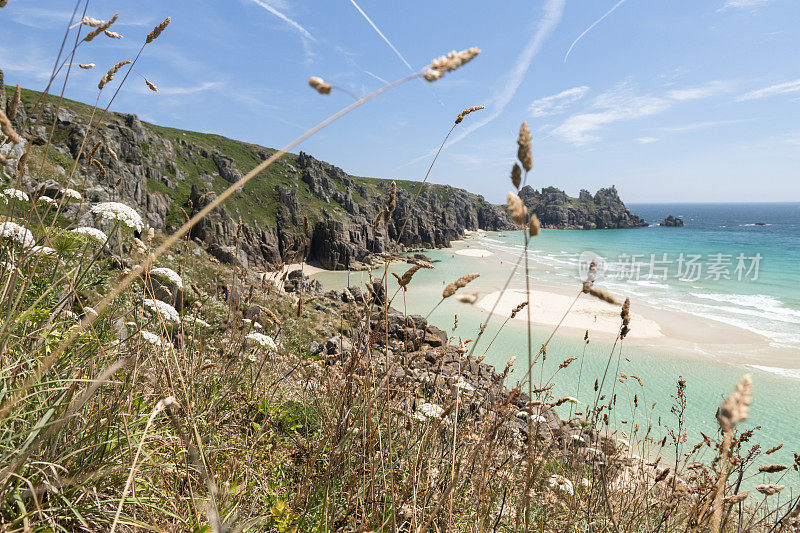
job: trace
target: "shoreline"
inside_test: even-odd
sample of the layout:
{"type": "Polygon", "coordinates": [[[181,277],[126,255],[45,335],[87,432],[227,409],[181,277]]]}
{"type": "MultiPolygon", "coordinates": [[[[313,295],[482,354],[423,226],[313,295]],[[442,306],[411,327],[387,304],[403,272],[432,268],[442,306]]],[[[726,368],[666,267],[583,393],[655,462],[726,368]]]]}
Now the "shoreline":
{"type": "MultiPolygon", "coordinates": [[[[786,377],[800,374],[800,363],[795,348],[773,346],[764,335],[712,318],[696,315],[683,311],[660,308],[631,295],[631,317],[630,332],[624,342],[629,347],[691,357],[704,357],[722,362],[736,364],[786,377]]],[[[583,339],[588,328],[591,341],[614,343],[620,327],[620,306],[607,303],[582,293],[559,328],[559,334],[576,340],[583,339]]],[[[535,282],[532,292],[531,305],[533,327],[551,331],[560,321],[580,290],[578,285],[535,282]]],[[[513,282],[501,299],[497,302],[502,286],[482,285],[479,278],[472,291],[479,295],[474,310],[486,315],[498,303],[495,312],[500,320],[507,318],[513,308],[526,299],[524,290],[513,282]]],[[[473,244],[483,233],[471,232],[465,234],[462,240],[452,241],[452,246],[438,251],[488,267],[506,269],[510,261],[494,252],[473,244]]],[[[330,271],[312,263],[288,264],[285,269],[293,270],[302,266],[304,273],[311,277],[330,271]]],[[[523,310],[509,324],[521,325],[527,323],[527,311],[523,310]]],[[[624,294],[613,294],[619,300],[624,300],[624,294]]]]}

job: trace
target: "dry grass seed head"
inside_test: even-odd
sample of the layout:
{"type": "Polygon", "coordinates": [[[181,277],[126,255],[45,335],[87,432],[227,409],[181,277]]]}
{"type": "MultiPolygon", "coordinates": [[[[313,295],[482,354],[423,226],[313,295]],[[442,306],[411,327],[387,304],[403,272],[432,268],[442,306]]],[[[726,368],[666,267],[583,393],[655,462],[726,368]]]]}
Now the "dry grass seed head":
{"type": "Polygon", "coordinates": [[[512,311],[510,315],[510,318],[515,318],[518,313],[524,308],[527,306],[527,301],[523,301],[515,307],[512,311]]]}
{"type": "Polygon", "coordinates": [[[320,94],[326,95],[331,93],[332,85],[326,83],[321,77],[313,76],[308,79],[309,86],[316,90],[320,94]]]}
{"type": "Polygon", "coordinates": [[[102,140],[98,140],[94,145],[90,151],[88,158],[89,162],[90,161],[95,158],[94,157],[97,151],[103,143],[103,141],[102,140]]]}
{"type": "Polygon", "coordinates": [[[81,24],[95,28],[101,26],[106,23],[105,22],[105,21],[100,20],[89,17],[83,17],[81,24]]]}
{"type": "Polygon", "coordinates": [[[107,37],[114,39],[122,39],[122,35],[118,33],[107,30],[105,30],[104,33],[107,37]]]}
{"type": "Polygon", "coordinates": [[[2,132],[12,143],[17,144],[21,142],[21,139],[14,129],[8,117],[3,110],[0,110],[0,129],[2,132]]]}
{"type": "Polygon", "coordinates": [[[105,148],[111,158],[114,162],[119,162],[118,156],[117,155],[115,151],[107,144],[106,143],[105,148]]]}
{"type": "Polygon", "coordinates": [[[529,233],[530,237],[533,237],[539,235],[541,227],[540,221],[536,215],[532,213],[529,223],[529,233]]]}
{"type": "Polygon", "coordinates": [[[785,487],[784,485],[770,484],[760,484],[756,486],[756,490],[764,495],[769,496],[776,494],[783,490],[785,487]]]}
{"type": "Polygon", "coordinates": [[[472,273],[466,275],[459,278],[454,282],[447,285],[443,291],[442,297],[447,298],[453,295],[459,289],[464,287],[472,281],[481,275],[478,273],[472,273]]]}
{"type": "Polygon", "coordinates": [[[480,110],[485,109],[485,106],[472,106],[461,111],[455,120],[455,124],[461,123],[464,117],[469,114],[476,111],[480,110]]]}
{"type": "Polygon", "coordinates": [[[401,276],[393,272],[392,274],[396,277],[399,285],[405,290],[407,290],[407,286],[410,282],[413,276],[416,272],[422,268],[422,265],[415,264],[410,268],[401,276]]]}
{"type": "Polygon", "coordinates": [[[130,64],[131,62],[130,60],[126,60],[117,63],[107,71],[106,75],[102,78],[98,85],[98,89],[102,90],[106,84],[113,80],[114,76],[122,66],[130,64]]]}
{"type": "Polygon", "coordinates": [[[776,446],[772,448],[771,448],[764,453],[767,455],[769,455],[779,450],[783,447],[783,444],[780,444],[776,446]]]}
{"type": "Polygon", "coordinates": [[[8,104],[7,110],[8,112],[8,116],[10,120],[15,120],[18,108],[21,98],[21,87],[17,83],[15,90],[12,100],[8,104]]]}
{"type": "Polygon", "coordinates": [[[457,69],[470,61],[480,53],[481,49],[477,47],[472,47],[458,52],[452,51],[446,56],[441,56],[433,60],[429,66],[429,68],[423,75],[424,79],[430,82],[436,81],[446,73],[457,69]]]}
{"type": "Polygon", "coordinates": [[[95,160],[97,159],[92,159],[91,161],[94,166],[98,169],[98,172],[101,178],[105,178],[107,174],[106,170],[99,160],[95,160]]]}
{"type": "Polygon", "coordinates": [[[524,226],[526,221],[526,208],[521,198],[516,194],[510,191],[507,196],[508,208],[509,213],[513,221],[519,226],[524,226]]]}
{"type": "Polygon", "coordinates": [[[168,17],[163,21],[150,32],[147,37],[146,41],[147,45],[160,36],[160,35],[164,30],[171,22],[171,17],[168,17]]]}
{"type": "Polygon", "coordinates": [[[789,467],[781,464],[772,464],[768,465],[764,465],[759,468],[759,472],[766,473],[775,473],[780,472],[787,469],[789,467]]]}
{"type": "Polygon", "coordinates": [[[93,31],[86,35],[84,41],[88,42],[92,41],[95,37],[101,33],[105,32],[117,19],[119,15],[117,12],[110,20],[97,26],[93,31]]]}
{"type": "Polygon", "coordinates": [[[518,158],[526,172],[531,170],[533,162],[531,144],[532,139],[527,122],[523,122],[520,128],[518,139],[518,158]]]}
{"type": "Polygon", "coordinates": [[[723,499],[723,502],[726,504],[732,505],[740,503],[744,501],[749,495],[749,490],[741,493],[729,496],[723,499]]]}
{"type": "Polygon", "coordinates": [[[85,64],[79,64],[79,67],[82,69],[86,69],[86,70],[94,68],[96,65],[93,63],[87,63],[85,64]]]}
{"type": "Polygon", "coordinates": [[[477,302],[478,298],[478,293],[466,293],[464,294],[459,294],[454,297],[459,302],[471,305],[477,302]]]}
{"type": "Polygon", "coordinates": [[[587,293],[601,300],[605,301],[614,305],[620,305],[620,302],[610,294],[601,289],[596,288],[592,286],[593,287],[589,287],[587,293]]]}
{"type": "Polygon", "coordinates": [[[622,319],[622,327],[620,333],[620,338],[624,339],[629,331],[630,315],[630,299],[626,298],[621,311],[620,315],[622,319]]]}
{"type": "Polygon", "coordinates": [[[716,417],[721,429],[724,431],[732,431],[735,425],[745,420],[749,415],[749,408],[752,403],[752,379],[750,374],[745,374],[728,397],[720,406],[717,412],[716,417]]]}
{"type": "Polygon", "coordinates": [[[521,167],[516,162],[512,168],[511,175],[511,179],[512,183],[516,189],[519,189],[522,181],[522,176],[521,167]]]}
{"type": "Polygon", "coordinates": [[[155,85],[145,78],[144,80],[149,89],[154,92],[158,92],[158,88],[155,85]]]}

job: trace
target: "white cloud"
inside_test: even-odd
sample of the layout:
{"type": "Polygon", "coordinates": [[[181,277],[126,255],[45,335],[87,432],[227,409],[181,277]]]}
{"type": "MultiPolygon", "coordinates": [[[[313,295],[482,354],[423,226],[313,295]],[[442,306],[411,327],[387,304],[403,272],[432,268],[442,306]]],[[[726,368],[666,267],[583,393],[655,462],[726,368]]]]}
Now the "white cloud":
{"type": "Polygon", "coordinates": [[[562,91],[557,94],[537,99],[529,106],[529,111],[533,117],[542,117],[563,112],[573,103],[583,98],[590,89],[588,86],[580,86],[562,91]]]}
{"type": "Polygon", "coordinates": [[[180,87],[181,86],[167,87],[159,87],[159,94],[167,95],[169,96],[194,94],[210,90],[219,88],[223,86],[223,82],[203,82],[202,84],[180,87]]]}
{"type": "Polygon", "coordinates": [[[706,98],[729,92],[732,87],[732,82],[714,81],[700,86],[671,90],[667,92],[667,97],[674,100],[681,101],[686,101],[706,98]]]}
{"type": "MultiPolygon", "coordinates": [[[[626,82],[618,85],[613,89],[600,94],[594,101],[588,112],[572,115],[553,130],[553,134],[577,146],[581,146],[601,139],[599,132],[603,127],[613,123],[645,117],[659,114],[678,104],[695,100],[709,98],[730,91],[733,82],[716,81],[695,87],[668,90],[663,96],[639,95],[635,93],[632,85],[626,82]]],[[[662,128],[662,131],[685,131],[727,123],[732,121],[721,121],[717,122],[701,123],[675,128],[662,128]]],[[[652,137],[643,137],[637,140],[642,143],[654,142],[659,139],[652,137]]]]}
{"type": "Polygon", "coordinates": [[[656,142],[657,142],[661,139],[655,137],[651,137],[647,136],[649,137],[642,137],[637,139],[637,142],[641,144],[648,144],[656,142]]]}
{"type": "Polygon", "coordinates": [[[777,95],[800,92],[800,79],[773,85],[746,93],[737,97],[735,101],[744,101],[760,99],[777,95]]]}
{"type": "Polygon", "coordinates": [[[602,127],[615,122],[626,120],[631,120],[660,113],[669,108],[673,104],[668,99],[657,97],[636,95],[627,83],[623,83],[597,97],[592,107],[596,112],[572,115],[553,131],[554,134],[577,146],[581,146],[601,138],[596,134],[602,127]]]}
{"type": "Polygon", "coordinates": [[[657,129],[660,131],[678,133],[695,130],[738,123],[745,122],[741,119],[733,119],[729,120],[699,122],[680,126],[663,127],[657,129]]]}
{"type": "Polygon", "coordinates": [[[753,9],[767,4],[770,0],[726,0],[726,2],[717,10],[718,12],[723,11],[730,9],[753,9]]]}
{"type": "MultiPolygon", "coordinates": [[[[301,34],[300,35],[312,41],[316,41],[312,34],[302,26],[268,3],[263,0],[249,0],[265,9],[290,25],[301,34]]],[[[286,5],[284,3],[279,1],[277,5],[284,6],[286,5]]]]}

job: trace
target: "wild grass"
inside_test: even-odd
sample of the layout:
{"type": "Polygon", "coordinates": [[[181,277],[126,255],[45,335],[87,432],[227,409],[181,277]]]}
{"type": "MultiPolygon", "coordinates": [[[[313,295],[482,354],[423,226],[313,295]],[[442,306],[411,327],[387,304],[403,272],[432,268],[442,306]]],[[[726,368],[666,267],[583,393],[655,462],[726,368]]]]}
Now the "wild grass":
{"type": "MultiPolygon", "coordinates": [[[[775,451],[747,445],[753,431],[737,429],[746,421],[752,386],[746,376],[722,405],[703,440],[687,451],[682,415],[686,407],[685,382],[680,381],[674,399],[675,422],[659,441],[641,379],[621,370],[623,344],[630,322],[628,300],[621,309],[620,332],[609,353],[604,376],[596,376],[593,404],[551,395],[552,384],[576,358],[546,351],[559,326],[537,351],[532,347],[530,294],[513,312],[528,314],[527,359],[521,379],[512,383],[513,360],[493,374],[474,354],[490,321],[508,321],[492,312],[468,342],[426,323],[425,318],[394,309],[396,297],[414,289],[414,272],[432,265],[418,263],[390,283],[388,257],[381,278],[339,293],[291,295],[281,291],[286,274],[258,272],[220,264],[187,236],[191,228],[294,147],[351,110],[417,76],[433,81],[476,57],[478,48],[436,58],[429,66],[352,103],[268,157],[202,207],[169,236],[145,230],[140,212],[121,204],[91,204],[71,186],[86,172],[102,172],[92,157],[104,149],[95,134],[107,116],[96,103],[77,158],[63,163],[59,193],[45,202],[38,186],[52,160],[54,127],[45,146],[33,151],[23,137],[39,123],[46,97],[38,98],[25,122],[2,114],[2,146],[18,170],[3,182],[0,260],[0,521],[4,531],[455,531],[780,531],[798,527],[798,499],[781,500],[782,480],[800,465],[760,464],[775,451]],[[610,421],[622,408],[635,429],[624,437],[610,421]],[[553,374],[545,377],[542,362],[547,356],[564,358],[553,374]],[[78,226],[78,214],[95,213],[95,232],[78,226]],[[770,480],[748,493],[741,488],[756,476],[770,480]],[[570,413],[562,421],[554,409],[568,405],[570,413]]],[[[515,193],[509,193],[510,216],[524,236],[525,248],[511,273],[522,267],[530,281],[529,252],[540,226],[515,193]]],[[[530,132],[524,123],[517,141],[518,160],[510,177],[516,191],[527,182],[533,167],[530,132]]],[[[72,51],[108,31],[116,16],[108,22],[88,19],[64,34],[75,37],[72,51]]],[[[456,295],[466,306],[475,301],[461,291],[480,274],[472,272],[445,287],[441,300],[456,295]]],[[[105,74],[98,91],[108,88],[118,70],[128,66],[114,96],[125,84],[136,59],[120,61],[105,74]]],[[[381,208],[384,224],[392,223],[398,185],[394,184],[381,208]]],[[[604,297],[591,275],[576,294],[604,297]]],[[[169,18],[148,34],[138,54],[167,28],[169,18]]],[[[69,61],[59,53],[48,88],[69,61]]],[[[418,198],[439,153],[421,183],[407,186],[418,198]]],[[[397,253],[406,221],[387,249],[397,253]]],[[[311,85],[325,95],[331,90],[321,79],[311,85]]],[[[451,129],[480,106],[462,110],[451,129]]]]}

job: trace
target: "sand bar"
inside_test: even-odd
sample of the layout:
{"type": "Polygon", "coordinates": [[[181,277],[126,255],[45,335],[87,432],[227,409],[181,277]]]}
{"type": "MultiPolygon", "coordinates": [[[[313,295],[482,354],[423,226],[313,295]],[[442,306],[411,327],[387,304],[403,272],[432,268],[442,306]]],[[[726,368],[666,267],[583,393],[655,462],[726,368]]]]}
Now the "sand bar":
{"type": "Polygon", "coordinates": [[[494,253],[490,251],[485,249],[469,248],[464,248],[453,251],[455,254],[463,256],[481,258],[485,258],[494,255],[494,253]]]}

